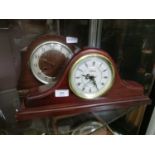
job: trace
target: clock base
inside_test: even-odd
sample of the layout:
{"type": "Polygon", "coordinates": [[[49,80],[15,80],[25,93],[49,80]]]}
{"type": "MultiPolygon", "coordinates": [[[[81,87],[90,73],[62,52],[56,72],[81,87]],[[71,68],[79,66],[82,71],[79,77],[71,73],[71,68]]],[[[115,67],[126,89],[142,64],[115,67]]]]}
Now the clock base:
{"type": "Polygon", "coordinates": [[[85,104],[85,105],[81,103],[73,104],[71,105],[70,103],[67,107],[66,105],[62,106],[56,106],[50,105],[35,107],[28,108],[23,105],[20,110],[16,113],[16,118],[18,121],[25,120],[33,119],[37,118],[50,117],[61,116],[72,115],[76,115],[88,112],[105,111],[111,110],[124,108],[125,109],[133,106],[137,106],[146,104],[146,105],[150,103],[151,102],[149,98],[146,96],[142,96],[144,97],[137,97],[128,99],[120,100],[114,100],[110,102],[106,103],[94,103],[90,105],[91,104],[85,104]]]}

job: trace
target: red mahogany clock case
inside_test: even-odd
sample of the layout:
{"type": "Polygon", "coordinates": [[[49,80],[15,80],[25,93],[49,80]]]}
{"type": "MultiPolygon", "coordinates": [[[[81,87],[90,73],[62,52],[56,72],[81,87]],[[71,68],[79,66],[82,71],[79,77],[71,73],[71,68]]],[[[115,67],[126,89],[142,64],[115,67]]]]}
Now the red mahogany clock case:
{"type": "Polygon", "coordinates": [[[100,49],[91,48],[87,48],[82,50],[75,54],[69,62],[59,81],[57,82],[55,86],[46,91],[42,91],[36,90],[38,91],[29,92],[21,102],[21,106],[16,116],[17,120],[24,120],[36,118],[41,117],[58,116],[73,115],[80,114],[86,112],[90,112],[115,109],[122,108],[127,108],[133,106],[144,104],[150,104],[150,99],[144,95],[144,90],[142,85],[136,82],[132,81],[126,81],[121,79],[117,70],[116,66],[114,62],[107,52],[100,49]],[[89,54],[99,54],[107,58],[111,63],[115,73],[112,86],[106,93],[96,98],[92,99],[85,99],[81,98],[74,94],[70,88],[69,83],[69,74],[72,66],[76,63],[78,59],[89,54]],[[63,97],[56,97],[55,95],[57,90],[68,90],[68,95],[63,97]]]}

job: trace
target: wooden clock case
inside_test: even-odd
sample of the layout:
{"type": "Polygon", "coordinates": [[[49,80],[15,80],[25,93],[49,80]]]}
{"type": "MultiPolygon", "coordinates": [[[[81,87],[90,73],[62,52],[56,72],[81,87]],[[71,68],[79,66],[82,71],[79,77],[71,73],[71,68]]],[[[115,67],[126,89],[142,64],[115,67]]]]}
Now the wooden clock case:
{"type": "MultiPolygon", "coordinates": [[[[99,49],[92,48],[88,48],[80,51],[74,55],[68,64],[62,76],[55,86],[46,91],[41,91],[29,92],[21,102],[21,106],[19,110],[16,115],[17,120],[25,120],[44,117],[58,116],[73,115],[89,112],[109,110],[121,108],[130,108],[128,107],[144,104],[150,104],[150,99],[144,95],[144,91],[143,86],[136,82],[132,81],[125,81],[120,78],[119,73],[114,62],[107,52],[99,49]],[[105,94],[97,98],[89,100],[80,98],[75,95],[70,89],[68,80],[69,72],[72,66],[80,57],[91,53],[97,53],[107,57],[111,62],[115,70],[115,77],[113,85],[109,91],[105,94]],[[55,90],[62,90],[66,89],[69,90],[69,97],[55,97],[55,90]]],[[[27,55],[25,60],[27,60],[29,55],[27,55]]],[[[31,83],[35,85],[32,80],[31,83]]],[[[24,62],[27,63],[27,61],[24,62]]]]}
{"type": "Polygon", "coordinates": [[[70,48],[73,53],[74,53],[76,49],[74,45],[66,43],[66,38],[64,36],[50,35],[44,35],[39,37],[30,44],[27,49],[21,52],[22,53],[21,58],[22,59],[21,66],[21,73],[20,78],[18,82],[18,90],[20,90],[22,96],[23,95],[26,93],[33,91],[37,91],[38,87],[44,84],[42,84],[42,83],[35,78],[31,71],[29,62],[30,58],[31,55],[34,49],[39,45],[45,42],[50,41],[55,41],[63,43],[65,45],[70,48]]]}

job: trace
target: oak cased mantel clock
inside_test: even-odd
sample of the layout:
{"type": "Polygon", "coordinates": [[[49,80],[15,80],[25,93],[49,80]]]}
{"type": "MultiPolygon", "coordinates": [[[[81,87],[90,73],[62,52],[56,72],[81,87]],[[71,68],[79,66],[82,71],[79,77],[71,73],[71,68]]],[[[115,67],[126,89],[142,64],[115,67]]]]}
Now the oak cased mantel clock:
{"type": "Polygon", "coordinates": [[[16,116],[17,120],[23,120],[36,118],[41,117],[72,115],[80,114],[85,112],[89,112],[109,110],[121,108],[127,108],[138,105],[150,103],[150,99],[146,96],[144,94],[143,86],[136,82],[132,81],[126,81],[121,79],[117,70],[116,66],[114,62],[107,52],[100,49],[91,48],[87,48],[80,51],[73,55],[63,72],[60,78],[54,86],[45,91],[41,91],[39,90],[28,93],[22,101],[21,106],[16,116]]]}

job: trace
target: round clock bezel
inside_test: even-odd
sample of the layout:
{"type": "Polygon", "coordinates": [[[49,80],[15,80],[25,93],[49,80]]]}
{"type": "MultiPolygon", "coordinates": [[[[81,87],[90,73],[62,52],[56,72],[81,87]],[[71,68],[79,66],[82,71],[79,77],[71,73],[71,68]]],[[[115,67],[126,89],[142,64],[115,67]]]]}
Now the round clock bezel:
{"type": "Polygon", "coordinates": [[[78,59],[75,62],[72,66],[69,72],[69,86],[72,92],[77,96],[84,99],[94,99],[105,94],[109,91],[112,86],[114,82],[115,76],[115,69],[113,64],[110,59],[106,56],[98,53],[89,53],[91,54],[87,54],[82,56],[78,59]],[[73,88],[73,80],[72,75],[73,77],[73,72],[77,65],[85,59],[89,58],[87,57],[99,57],[105,61],[108,65],[110,69],[112,77],[111,76],[111,80],[108,85],[105,86],[107,87],[105,87],[97,92],[98,93],[90,94],[85,94],[78,91],[78,89],[73,88]]]}
{"type": "MultiPolygon", "coordinates": [[[[71,55],[71,58],[73,56],[73,52],[72,51],[67,45],[62,43],[62,42],[51,40],[47,41],[45,41],[36,46],[33,50],[33,51],[30,56],[29,63],[30,68],[32,73],[37,80],[44,84],[49,84],[51,83],[47,81],[42,79],[40,76],[38,76],[34,70],[33,61],[33,56],[36,52],[38,48],[39,49],[42,45],[43,46],[47,44],[58,44],[66,48],[71,55]]],[[[52,79],[53,78],[54,80],[54,77],[48,77],[52,79]]],[[[46,77],[48,76],[46,75],[45,75],[46,77]]]]}

